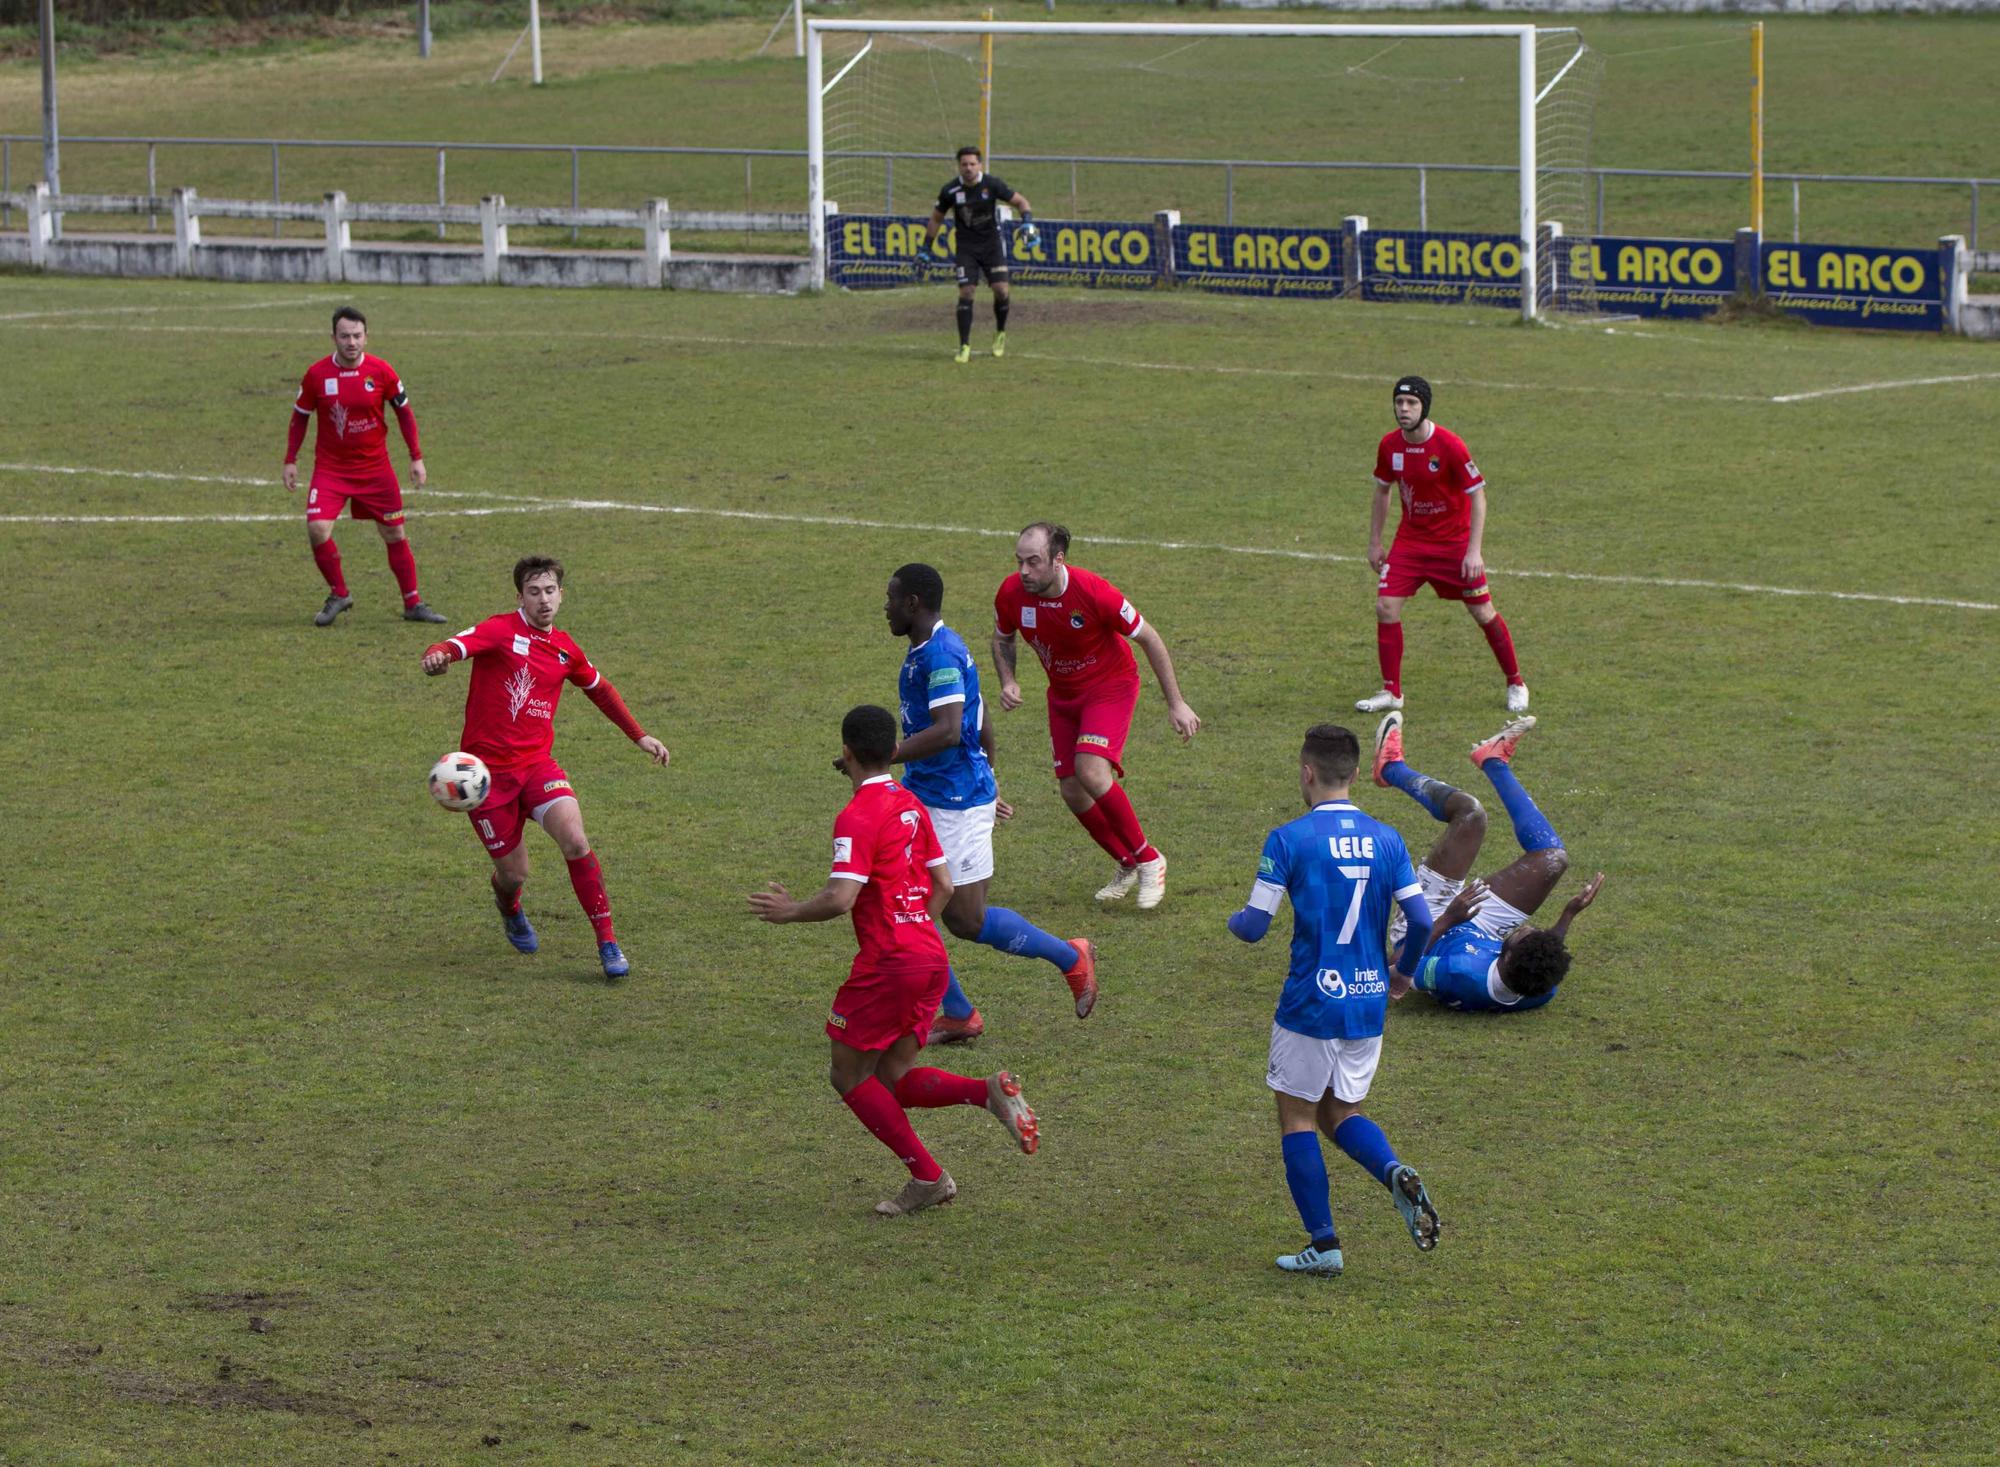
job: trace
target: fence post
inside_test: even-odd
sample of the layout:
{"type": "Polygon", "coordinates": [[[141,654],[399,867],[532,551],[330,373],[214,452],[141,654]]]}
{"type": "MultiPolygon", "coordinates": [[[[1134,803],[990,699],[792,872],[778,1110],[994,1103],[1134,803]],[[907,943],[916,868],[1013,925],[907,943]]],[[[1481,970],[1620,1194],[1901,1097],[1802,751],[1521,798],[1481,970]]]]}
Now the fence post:
{"type": "MultiPolygon", "coordinates": [[[[571,206],[574,211],[580,207],[580,156],[577,149],[573,148],[570,150],[571,172],[571,206]]],[[[572,244],[578,243],[579,231],[574,225],[571,231],[572,244]]]]}
{"type": "Polygon", "coordinates": [[[1596,216],[1595,237],[1603,237],[1605,233],[1605,176],[1600,170],[1596,175],[1596,216]]]}
{"type": "Polygon", "coordinates": [[[1342,220],[1342,289],[1344,295],[1358,295],[1364,278],[1362,247],[1362,236],[1368,231],[1369,221],[1366,216],[1350,215],[1342,220]]]}
{"type": "Polygon", "coordinates": [[[29,236],[30,264],[36,268],[47,268],[53,238],[53,219],[49,204],[50,192],[46,181],[37,181],[27,193],[27,220],[29,236]]]}
{"type": "MultiPolygon", "coordinates": [[[[281,186],[280,155],[279,145],[275,141],[272,145],[272,200],[274,204],[282,203],[281,186]]],[[[282,236],[283,220],[273,218],[273,237],[277,238],[282,236]]]]}
{"type": "Polygon", "coordinates": [[[668,199],[655,198],[648,201],[644,207],[645,250],[645,264],[641,286],[659,288],[664,284],[664,269],[671,256],[671,249],[668,199]]]}
{"type": "Polygon", "coordinates": [[[1799,243],[1801,239],[1800,183],[1796,178],[1792,182],[1793,243],[1799,243]]]}
{"type": "MultiPolygon", "coordinates": [[[[149,142],[147,146],[147,193],[150,198],[157,198],[156,159],[157,143],[149,142]]],[[[149,212],[148,230],[155,233],[158,227],[157,212],[149,212]]]]}
{"type": "Polygon", "coordinates": [[[1078,218],[1078,165],[1073,158],[1070,163],[1070,191],[1071,201],[1070,218],[1078,218]]]}
{"type": "Polygon", "coordinates": [[[1233,163],[1225,163],[1225,225],[1233,225],[1234,199],[1234,182],[1233,163]]]}
{"type": "Polygon", "coordinates": [[[1955,234],[1939,238],[1939,261],[1944,330],[1957,334],[1963,334],[1963,313],[1968,294],[1970,258],[1966,239],[1955,234]]]}
{"type": "Polygon", "coordinates": [[[1427,170],[1420,166],[1418,170],[1419,200],[1419,232],[1428,232],[1427,213],[1427,170]]]}
{"type": "Polygon", "coordinates": [[[1735,233],[1735,260],[1738,295],[1745,298],[1760,297],[1764,294],[1761,255],[1761,235],[1753,228],[1741,228],[1735,233]]]}
{"type": "MultiPolygon", "coordinates": [[[[0,139],[0,194],[11,193],[11,140],[0,139]]],[[[11,205],[0,206],[0,227],[11,227],[11,205]]],[[[1975,216],[1976,214],[1976,192],[1975,194],[1975,216]]]]}
{"type": "Polygon", "coordinates": [[[346,212],[348,202],[344,192],[336,190],[324,194],[325,220],[325,261],[326,275],[329,282],[337,283],[345,281],[347,252],[350,246],[350,227],[346,212]]]}
{"type": "Polygon", "coordinates": [[[1979,185],[1976,180],[1971,182],[1971,206],[1970,233],[1968,239],[1968,248],[1976,252],[1979,247],[1979,185]]]}
{"type": "Polygon", "coordinates": [[[193,274],[193,253],[201,243],[197,190],[183,187],[174,189],[171,195],[175,229],[174,266],[176,275],[189,276],[193,274]]]}
{"type": "MultiPolygon", "coordinates": [[[[437,201],[441,209],[447,204],[446,183],[446,150],[441,148],[437,152],[437,201]]],[[[441,217],[437,226],[437,235],[440,240],[446,239],[446,223],[441,217]]]]}
{"type": "Polygon", "coordinates": [[[744,156],[745,184],[745,212],[754,211],[754,202],[752,169],[755,156],[747,153],[744,156]]]}
{"type": "Polygon", "coordinates": [[[482,280],[488,284],[499,284],[501,276],[501,261],[508,249],[506,225],[500,221],[500,212],[505,206],[504,196],[496,194],[484,196],[480,203],[482,242],[482,280]]]}
{"type": "Polygon", "coordinates": [[[1154,218],[1154,239],[1155,253],[1159,263],[1159,284],[1172,287],[1177,281],[1178,265],[1174,248],[1174,231],[1181,222],[1179,211],[1170,209],[1156,211],[1154,218]]]}

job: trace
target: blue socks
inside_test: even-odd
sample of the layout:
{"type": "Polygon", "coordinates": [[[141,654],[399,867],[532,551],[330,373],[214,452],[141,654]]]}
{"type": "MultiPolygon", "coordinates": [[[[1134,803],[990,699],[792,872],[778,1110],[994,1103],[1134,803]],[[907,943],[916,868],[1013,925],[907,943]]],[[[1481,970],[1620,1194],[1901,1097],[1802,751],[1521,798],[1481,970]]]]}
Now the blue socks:
{"type": "Polygon", "coordinates": [[[1305,1229],[1316,1248],[1331,1249],[1339,1246],[1331,1214],[1330,1185],[1317,1132],[1284,1133],[1281,1140],[1288,1185],[1305,1229]]]}
{"type": "Polygon", "coordinates": [[[1365,1116],[1357,1114],[1349,1117],[1334,1130],[1333,1139],[1344,1153],[1387,1187],[1390,1174],[1401,1163],[1386,1136],[1376,1124],[1365,1116]]]}
{"type": "Polygon", "coordinates": [[[1455,789],[1441,781],[1417,772],[1401,759],[1385,765],[1382,775],[1392,786],[1402,791],[1418,803],[1438,822],[1448,822],[1445,806],[1455,789]]]}
{"type": "Polygon", "coordinates": [[[1010,909],[988,907],[980,930],[975,941],[1009,954],[1042,959],[1055,965],[1060,972],[1066,972],[1077,963],[1076,949],[1070,943],[1055,937],[1036,927],[1010,909]]]}
{"type": "Polygon", "coordinates": [[[947,1017],[955,1019],[968,1019],[975,1011],[974,1006],[960,985],[954,970],[949,970],[948,986],[941,1004],[941,1012],[947,1017]]]}
{"type": "Polygon", "coordinates": [[[1517,839],[1525,853],[1561,847],[1562,843],[1549,821],[1539,810],[1513,773],[1507,762],[1498,758],[1485,761],[1480,767],[1494,787],[1512,822],[1517,839]]]}

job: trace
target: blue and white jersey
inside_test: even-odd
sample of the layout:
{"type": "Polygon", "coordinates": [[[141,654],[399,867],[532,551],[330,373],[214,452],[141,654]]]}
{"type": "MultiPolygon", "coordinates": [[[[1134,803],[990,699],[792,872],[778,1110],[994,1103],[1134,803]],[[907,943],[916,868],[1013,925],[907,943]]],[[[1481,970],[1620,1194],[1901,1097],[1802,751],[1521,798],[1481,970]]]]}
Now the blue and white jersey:
{"type": "Polygon", "coordinates": [[[1556,988],[1534,998],[1515,995],[1500,981],[1497,970],[1502,941],[1469,922],[1450,929],[1433,944],[1416,968],[1415,987],[1431,995],[1440,1005],[1460,1011],[1515,1012],[1539,1008],[1554,999],[1556,988]]]}
{"type": "Polygon", "coordinates": [[[997,784],[981,743],[984,712],[976,666],[962,638],[940,621],[927,641],[908,652],[899,677],[900,722],[905,740],[933,725],[936,709],[952,704],[964,705],[959,745],[905,765],[902,783],[927,807],[958,810],[991,803],[997,799],[997,784]]]}
{"type": "Polygon", "coordinates": [[[1329,801],[1268,835],[1249,905],[1274,915],[1282,899],[1289,895],[1295,912],[1289,974],[1275,1015],[1283,1029],[1314,1038],[1369,1038],[1383,1033],[1388,981],[1386,930],[1393,905],[1421,889],[1401,835],[1345,801],[1329,801]]]}

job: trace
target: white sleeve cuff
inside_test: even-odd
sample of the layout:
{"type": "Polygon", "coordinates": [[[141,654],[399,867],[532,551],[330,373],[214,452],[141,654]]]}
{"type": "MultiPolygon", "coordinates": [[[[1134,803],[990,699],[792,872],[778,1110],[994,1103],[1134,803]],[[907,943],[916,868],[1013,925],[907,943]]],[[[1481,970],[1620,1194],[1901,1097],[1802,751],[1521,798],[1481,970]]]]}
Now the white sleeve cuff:
{"type": "Polygon", "coordinates": [[[1392,897],[1399,902],[1413,895],[1420,893],[1422,889],[1420,885],[1414,884],[1395,890],[1392,897]]]}
{"type": "Polygon", "coordinates": [[[866,875],[835,870],[830,872],[829,880],[838,879],[847,880],[866,885],[869,879],[866,875]]]}
{"type": "Polygon", "coordinates": [[[948,866],[949,862],[948,858],[942,856],[927,861],[927,868],[936,868],[942,866],[948,866]]]}
{"type": "Polygon", "coordinates": [[[1259,878],[1254,883],[1246,906],[1272,915],[1276,915],[1286,893],[1286,888],[1259,878]]]}
{"type": "Polygon", "coordinates": [[[930,701],[927,706],[930,709],[956,704],[963,704],[966,700],[965,693],[956,694],[943,696],[930,701]]]}
{"type": "Polygon", "coordinates": [[[461,658],[469,658],[470,654],[464,642],[457,637],[447,638],[449,644],[457,648],[461,658]]]}
{"type": "Polygon", "coordinates": [[[589,684],[582,690],[588,692],[592,690],[603,681],[601,669],[589,684]]]}

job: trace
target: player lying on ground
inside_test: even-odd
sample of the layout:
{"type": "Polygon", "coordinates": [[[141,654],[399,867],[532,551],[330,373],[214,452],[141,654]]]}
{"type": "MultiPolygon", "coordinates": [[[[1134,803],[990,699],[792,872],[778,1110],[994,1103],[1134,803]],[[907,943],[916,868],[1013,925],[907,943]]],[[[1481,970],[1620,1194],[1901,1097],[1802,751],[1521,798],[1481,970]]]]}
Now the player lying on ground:
{"type": "Polygon", "coordinates": [[[1510,761],[1521,736],[1537,722],[1532,716],[1511,720],[1495,735],[1472,748],[1471,759],[1492,784],[1510,818],[1523,855],[1482,881],[1466,880],[1481,849],[1487,821],[1482,805],[1474,796],[1414,770],[1404,759],[1402,714],[1392,713],[1381,722],[1376,735],[1375,782],[1402,790],[1446,827],[1416,871],[1427,901],[1441,910],[1427,944],[1392,929],[1391,940],[1422,955],[1415,967],[1415,986],[1449,1008],[1479,1011],[1522,1011],[1548,1004],[1571,964],[1565,940],[1572,921],[1595,900],[1606,878],[1600,871],[1567,903],[1553,928],[1537,929],[1527,921],[1552,892],[1568,867],[1568,856],[1558,835],[1513,774],[1510,761]]]}
{"type": "Polygon", "coordinates": [[[946,988],[948,963],[935,923],[953,893],[948,863],[921,802],[889,776],[889,762],[897,742],[895,717],[880,707],[862,705],[847,713],[841,728],[841,766],[854,785],[853,797],[834,823],[832,870],[824,887],[808,900],[796,901],[780,883],[747,897],[752,911],[766,923],[815,922],[850,914],[859,948],[848,977],[836,993],[825,1030],[831,1042],[831,1083],[858,1120],[909,1169],[910,1179],[896,1198],[877,1203],[876,1212],[898,1217],[952,1201],[958,1187],[914,1133],[905,1110],[966,1104],[989,1109],[1025,1154],[1038,1147],[1038,1122],[1009,1071],[979,1079],[915,1065],[946,988]]]}
{"type": "Polygon", "coordinates": [[[326,627],[353,605],[332,531],[344,505],[355,519],[374,520],[385,544],[387,559],[401,591],[405,620],[441,624],[447,619],[426,605],[419,594],[415,561],[407,539],[402,493],[388,451],[384,406],[395,412],[418,488],[428,481],[414,416],[403,381],[387,362],[366,353],[366,320],[359,310],[343,305],[333,315],[334,353],[306,370],[294,406],[281,478],[288,492],[297,489],[297,459],[308,423],[317,418],[314,465],[306,505],[309,546],[330,591],[314,623],[326,627]]]}
{"type": "Polygon", "coordinates": [[[1102,578],[1067,563],[1070,534],[1064,527],[1044,521],[1028,525],[1017,538],[1017,573],[1007,578],[996,593],[993,650],[1003,712],[1024,702],[1016,671],[1016,634],[1024,636],[1048,674],[1047,710],[1056,777],[1065,803],[1095,841],[1119,864],[1113,879],[1095,893],[1098,901],[1119,900],[1137,888],[1139,908],[1155,908],[1165,896],[1166,858],[1146,837],[1122,784],[1122,754],[1140,692],[1136,664],[1124,639],[1130,638],[1143,648],[1167,703],[1171,726],[1186,744],[1199,729],[1201,720],[1182,698],[1166,643],[1118,588],[1102,578]]]}
{"type": "Polygon", "coordinates": [[[1403,605],[1408,598],[1429,583],[1440,599],[1461,601],[1480,626],[1507,682],[1506,707],[1511,712],[1525,712],[1530,704],[1508,626],[1492,603],[1483,560],[1483,537],[1487,508],[1486,483],[1461,437],[1429,420],[1433,390],[1422,377],[1404,376],[1392,388],[1392,411],[1397,425],[1378,444],[1370,527],[1369,563],[1380,574],[1376,605],[1381,691],[1356,702],[1358,711],[1375,712],[1402,708],[1403,605]],[[1402,514],[1391,548],[1383,550],[1382,535],[1390,489],[1400,489],[1402,514]]]}
{"type": "Polygon", "coordinates": [[[1415,1170],[1401,1163],[1381,1129],[1360,1111],[1379,1063],[1390,982],[1407,987],[1410,969],[1402,965],[1386,978],[1380,968],[1391,904],[1398,905],[1419,950],[1431,926],[1430,912],[1398,832],[1361,812],[1349,798],[1361,757],[1358,738],[1344,727],[1324,723],[1307,729],[1297,776],[1308,813],[1268,834],[1248,903],[1228,920],[1229,931],[1248,943],[1262,940],[1281,902],[1289,895],[1294,913],[1289,972],[1272,1025],[1267,1083],[1275,1094],[1287,1182],[1310,1241],[1302,1251],[1275,1260],[1284,1271],[1321,1276],[1340,1274],[1343,1263],[1317,1127],[1388,1190],[1420,1251],[1436,1246],[1439,1219],[1415,1170]]]}
{"type": "Polygon", "coordinates": [[[606,977],[622,978],[631,968],[617,941],[599,861],[590,846],[569,776],[552,758],[553,722],[565,683],[576,685],[629,738],[662,767],[670,761],[668,748],[641,728],[616,691],[569,636],[553,627],[563,596],[563,565],[548,557],[526,557],[513,567],[518,609],[493,617],[425,650],[421,664],[426,674],[441,675],[455,660],[473,659],[460,748],[485,760],[492,775],[492,791],[469,818],[493,861],[491,882],[509,942],[522,953],[535,953],[539,940],[520,902],[530,865],[522,840],[525,819],[538,822],[556,843],[567,864],[572,886],[596,937],[601,964],[606,977]]]}
{"type": "Polygon", "coordinates": [[[957,150],[957,176],[941,190],[927,227],[923,250],[929,256],[948,212],[953,219],[958,293],[956,316],[959,341],[955,362],[968,364],[971,354],[969,342],[977,286],[982,273],[990,286],[996,327],[992,356],[1004,358],[1010,301],[1009,267],[1005,236],[998,217],[998,208],[1003,203],[1019,210],[1024,221],[1018,235],[1022,243],[1031,246],[1039,240],[1027,199],[997,177],[986,173],[980,148],[969,146],[957,150]]]}
{"type": "MultiPolygon", "coordinates": [[[[1088,939],[1063,940],[1041,930],[1008,908],[987,906],[986,895],[994,871],[993,838],[994,822],[1012,817],[1011,807],[999,798],[992,765],[993,733],[985,713],[976,666],[962,638],[942,621],[942,575],[928,564],[912,563],[900,567],[887,583],[885,614],[891,633],[910,642],[898,680],[902,738],[890,760],[904,765],[903,785],[923,803],[948,861],[953,890],[942,919],[953,935],[1013,955],[1047,961],[1066,979],[1079,1018],[1087,1017],[1096,1002],[1095,949],[1088,939]]],[[[929,1039],[933,1043],[965,1041],[983,1034],[984,1021],[952,973],[929,1039]]]]}

